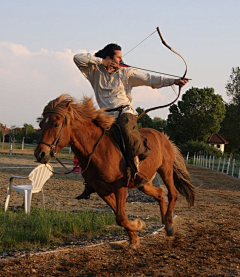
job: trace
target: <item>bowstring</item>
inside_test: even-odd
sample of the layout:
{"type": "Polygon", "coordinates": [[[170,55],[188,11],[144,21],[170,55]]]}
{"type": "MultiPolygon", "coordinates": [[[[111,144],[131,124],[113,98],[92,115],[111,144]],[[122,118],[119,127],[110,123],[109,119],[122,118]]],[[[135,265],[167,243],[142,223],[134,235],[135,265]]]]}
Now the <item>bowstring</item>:
{"type": "MultiPolygon", "coordinates": [[[[157,29],[149,35],[140,42],[135,46],[128,51],[128,52],[123,55],[123,57],[124,57],[131,52],[136,48],[150,37],[156,32],[157,32],[157,29]]],[[[177,95],[176,91],[173,85],[171,87],[173,91],[175,94],[176,95],[177,95]]],[[[146,69],[141,69],[144,70],[146,69]]],[[[148,69],[147,71],[149,71],[148,69]]],[[[161,74],[163,74],[162,72],[161,74]]],[[[175,77],[177,77],[176,75],[175,77]]]]}
{"type": "Polygon", "coordinates": [[[153,32],[144,39],[131,49],[125,54],[124,54],[123,58],[124,57],[132,51],[146,40],[156,32],[158,31],[156,30],[153,32]]]}

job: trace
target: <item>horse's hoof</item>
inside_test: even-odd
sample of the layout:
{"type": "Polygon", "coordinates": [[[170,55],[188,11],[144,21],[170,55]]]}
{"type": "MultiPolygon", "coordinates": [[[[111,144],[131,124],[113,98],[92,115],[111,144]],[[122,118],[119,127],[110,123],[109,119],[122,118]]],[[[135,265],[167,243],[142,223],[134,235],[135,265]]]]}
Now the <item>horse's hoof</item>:
{"type": "Polygon", "coordinates": [[[146,224],[143,220],[138,218],[139,219],[136,219],[138,223],[140,226],[139,230],[141,230],[145,228],[146,228],[146,224]]]}
{"type": "Polygon", "coordinates": [[[137,251],[135,250],[138,250],[139,246],[140,245],[129,244],[129,249],[137,251]]]}
{"type": "Polygon", "coordinates": [[[165,229],[166,231],[167,236],[174,236],[175,232],[174,227],[170,228],[169,230],[165,229]]]}
{"type": "Polygon", "coordinates": [[[135,243],[131,242],[129,244],[129,249],[136,250],[140,247],[140,241],[138,237],[137,240],[135,243]]]}

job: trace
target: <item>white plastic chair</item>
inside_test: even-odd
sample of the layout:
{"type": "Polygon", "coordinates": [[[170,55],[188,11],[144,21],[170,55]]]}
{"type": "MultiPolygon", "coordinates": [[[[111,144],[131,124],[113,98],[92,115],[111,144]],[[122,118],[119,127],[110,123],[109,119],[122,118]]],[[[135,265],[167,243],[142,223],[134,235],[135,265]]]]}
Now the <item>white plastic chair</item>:
{"type": "Polygon", "coordinates": [[[15,176],[10,177],[9,182],[5,204],[5,212],[7,211],[9,204],[11,190],[14,190],[24,195],[24,203],[25,211],[26,213],[30,213],[30,208],[31,204],[32,194],[35,193],[41,192],[42,194],[42,204],[44,209],[44,198],[43,187],[46,182],[52,175],[52,166],[49,164],[42,164],[38,166],[27,176],[29,177],[15,176]],[[13,180],[16,179],[26,179],[30,180],[30,183],[25,185],[13,185],[13,180]]]}

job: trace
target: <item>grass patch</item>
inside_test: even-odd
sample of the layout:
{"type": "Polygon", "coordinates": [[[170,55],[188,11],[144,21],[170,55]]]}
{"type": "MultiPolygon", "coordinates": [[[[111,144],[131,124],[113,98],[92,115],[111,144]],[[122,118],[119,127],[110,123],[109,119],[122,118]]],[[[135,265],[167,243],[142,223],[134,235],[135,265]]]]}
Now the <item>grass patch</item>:
{"type": "Polygon", "coordinates": [[[104,213],[87,211],[75,212],[77,213],[52,210],[48,210],[44,211],[41,209],[32,208],[30,215],[26,215],[24,211],[17,212],[9,211],[5,212],[0,209],[0,251],[7,251],[25,249],[29,249],[39,247],[47,247],[64,244],[81,238],[92,237],[104,234],[113,233],[122,233],[124,230],[117,228],[107,228],[110,226],[116,224],[115,217],[112,212],[104,213]]]}
{"type": "Polygon", "coordinates": [[[146,217],[145,221],[154,222],[159,222],[160,220],[160,218],[159,217],[155,217],[151,216],[147,218],[146,217]]]}

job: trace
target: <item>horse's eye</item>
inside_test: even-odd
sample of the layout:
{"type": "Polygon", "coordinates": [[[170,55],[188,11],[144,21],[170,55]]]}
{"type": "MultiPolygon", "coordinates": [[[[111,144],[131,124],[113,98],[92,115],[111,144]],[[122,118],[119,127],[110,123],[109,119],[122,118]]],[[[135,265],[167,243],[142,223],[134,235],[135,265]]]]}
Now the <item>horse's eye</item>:
{"type": "Polygon", "coordinates": [[[61,124],[57,123],[53,126],[56,128],[60,126],[59,125],[61,124]]]}

